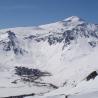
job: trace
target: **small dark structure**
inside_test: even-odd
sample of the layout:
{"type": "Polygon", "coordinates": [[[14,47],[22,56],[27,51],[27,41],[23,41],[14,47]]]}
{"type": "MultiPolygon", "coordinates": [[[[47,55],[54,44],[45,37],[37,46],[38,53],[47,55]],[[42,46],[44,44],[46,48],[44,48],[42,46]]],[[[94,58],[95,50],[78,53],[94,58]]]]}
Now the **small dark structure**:
{"type": "Polygon", "coordinates": [[[68,98],[68,96],[65,96],[65,98],[68,98]]]}
{"type": "Polygon", "coordinates": [[[98,74],[96,71],[94,71],[86,77],[86,80],[89,81],[91,79],[95,79],[95,78],[98,74]]]}

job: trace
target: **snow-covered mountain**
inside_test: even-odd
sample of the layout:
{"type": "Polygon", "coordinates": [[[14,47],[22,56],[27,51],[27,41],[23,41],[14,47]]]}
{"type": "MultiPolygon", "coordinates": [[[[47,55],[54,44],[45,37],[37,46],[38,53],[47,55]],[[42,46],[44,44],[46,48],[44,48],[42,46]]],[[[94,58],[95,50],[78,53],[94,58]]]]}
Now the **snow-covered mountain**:
{"type": "MultiPolygon", "coordinates": [[[[96,78],[98,69],[98,59],[97,61],[98,55],[98,25],[96,24],[89,23],[82,19],[76,16],[72,16],[64,20],[49,24],[33,27],[20,27],[4,29],[0,30],[0,97],[16,96],[30,94],[42,95],[44,94],[46,96],[64,94],[71,94],[66,91],[71,91],[83,82],[87,82],[85,84],[89,82],[90,80],[96,78]]],[[[73,93],[77,93],[77,89],[73,91],[76,91],[76,92],[73,93]]],[[[96,91],[98,90],[97,88],[96,91]]]]}

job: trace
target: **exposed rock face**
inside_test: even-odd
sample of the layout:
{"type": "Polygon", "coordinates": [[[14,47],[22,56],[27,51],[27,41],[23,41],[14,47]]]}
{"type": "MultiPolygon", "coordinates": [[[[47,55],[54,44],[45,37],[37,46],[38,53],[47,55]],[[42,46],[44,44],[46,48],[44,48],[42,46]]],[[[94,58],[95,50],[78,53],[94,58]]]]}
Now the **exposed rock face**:
{"type": "Polygon", "coordinates": [[[87,81],[89,81],[91,79],[95,79],[95,78],[98,74],[96,71],[93,71],[92,73],[87,76],[87,81]]]}

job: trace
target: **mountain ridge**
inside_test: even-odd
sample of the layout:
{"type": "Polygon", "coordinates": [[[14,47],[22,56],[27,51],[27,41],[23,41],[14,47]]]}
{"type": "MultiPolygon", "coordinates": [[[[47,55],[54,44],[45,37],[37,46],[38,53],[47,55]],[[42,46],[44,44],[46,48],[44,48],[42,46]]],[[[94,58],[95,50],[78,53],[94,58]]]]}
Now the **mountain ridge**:
{"type": "MultiPolygon", "coordinates": [[[[14,90],[14,87],[19,88],[21,92],[18,91],[18,89],[15,89],[17,94],[26,94],[29,92],[37,94],[46,93],[61,87],[65,87],[65,89],[70,89],[70,90],[75,87],[85,79],[88,75],[94,71],[98,70],[98,64],[97,59],[98,51],[97,53],[98,45],[98,26],[95,24],[88,23],[82,19],[76,16],[72,16],[64,20],[49,24],[43,25],[36,27],[24,27],[12,28],[0,30],[0,60],[1,58],[0,64],[0,68],[3,69],[7,68],[8,69],[6,72],[4,71],[0,73],[5,75],[4,76],[0,75],[1,79],[0,86],[4,86],[5,90],[4,88],[1,93],[7,92],[9,88],[11,92],[6,96],[11,96],[15,94],[15,93],[16,92],[12,93],[12,90],[14,90]],[[14,68],[18,68],[18,72],[22,71],[23,72],[20,76],[14,73],[16,73],[14,68]],[[38,76],[34,76],[33,71],[31,70],[35,70],[35,68],[38,76]],[[44,76],[40,76],[40,72],[48,73],[44,76]],[[33,91],[32,90],[33,86],[37,90],[33,91]],[[32,73],[28,74],[28,69],[32,73]],[[23,89],[27,88],[27,90],[23,91],[23,89]],[[5,85],[4,84],[5,81],[5,85]]],[[[0,94],[2,96],[1,97],[5,95],[0,94]]]]}

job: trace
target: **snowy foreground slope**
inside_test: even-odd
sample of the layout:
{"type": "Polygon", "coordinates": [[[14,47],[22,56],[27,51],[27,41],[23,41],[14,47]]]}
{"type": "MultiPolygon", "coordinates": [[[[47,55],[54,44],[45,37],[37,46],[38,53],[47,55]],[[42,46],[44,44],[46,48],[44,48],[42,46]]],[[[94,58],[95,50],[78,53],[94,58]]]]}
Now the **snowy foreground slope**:
{"type": "Polygon", "coordinates": [[[24,97],[27,98],[66,98],[64,97],[68,95],[68,98],[98,98],[98,77],[96,77],[95,80],[90,80],[89,82],[83,81],[80,83],[75,87],[69,90],[65,90],[67,89],[64,87],[62,87],[52,92],[48,93],[43,96],[37,96],[31,97],[33,96],[29,97],[24,97]]]}
{"type": "Polygon", "coordinates": [[[98,87],[97,82],[98,84],[98,76],[97,78],[98,70],[98,25],[94,24],[88,23],[82,19],[76,16],[72,16],[64,20],[49,24],[39,26],[35,27],[21,27],[5,29],[0,30],[0,96],[1,98],[5,97],[14,96],[25,96],[34,95],[38,97],[39,96],[43,98],[47,98],[49,97],[56,96],[56,98],[60,96],[61,98],[65,95],[67,95],[71,98],[71,95],[74,98],[74,96],[83,96],[79,94],[90,93],[92,93],[96,95],[97,95],[98,87]]]}

